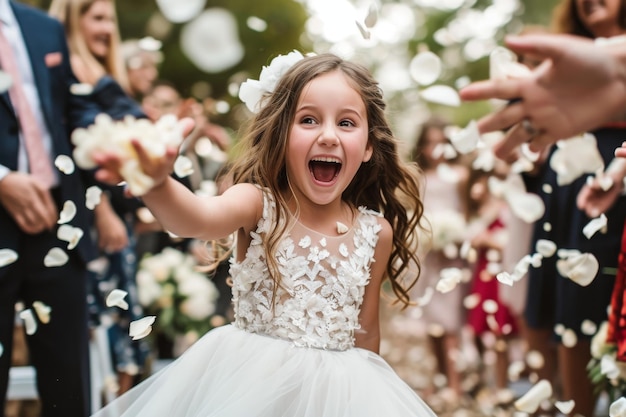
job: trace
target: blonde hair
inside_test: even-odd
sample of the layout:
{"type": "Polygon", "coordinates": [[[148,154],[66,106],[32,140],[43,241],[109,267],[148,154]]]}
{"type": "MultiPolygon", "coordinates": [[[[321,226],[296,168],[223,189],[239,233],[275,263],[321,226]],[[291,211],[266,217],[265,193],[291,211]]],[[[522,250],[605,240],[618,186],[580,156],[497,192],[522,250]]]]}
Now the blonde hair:
{"type": "Polygon", "coordinates": [[[288,137],[294,120],[298,100],[305,86],[316,77],[334,71],[341,71],[360,95],[366,108],[369,131],[368,141],[373,150],[372,159],[362,164],[352,181],[342,195],[342,199],[355,207],[363,206],[381,212],[391,225],[393,230],[392,254],[386,268],[385,278],[389,279],[393,290],[399,301],[406,306],[410,303],[408,290],[416,283],[419,273],[405,284],[410,263],[420,266],[416,256],[417,240],[416,231],[423,211],[419,183],[419,171],[415,163],[402,163],[399,155],[397,142],[392,133],[384,113],[385,107],[381,89],[365,67],[349,62],[331,54],[306,57],[294,65],[279,81],[273,93],[265,98],[265,104],[253,120],[244,138],[239,144],[243,149],[238,160],[234,162],[232,172],[235,183],[247,182],[257,184],[269,190],[276,200],[275,223],[263,243],[270,273],[277,287],[281,284],[274,254],[288,226],[286,219],[287,207],[283,192],[289,189],[285,160],[288,137]]]}
{"type": "Polygon", "coordinates": [[[53,0],[50,6],[49,13],[51,16],[56,18],[64,25],[69,47],[71,54],[81,59],[89,71],[93,73],[98,73],[103,71],[114,78],[122,87],[125,91],[129,91],[129,84],[126,71],[120,51],[120,38],[118,26],[115,25],[108,53],[103,62],[93,55],[89,49],[83,35],[80,30],[79,20],[97,1],[108,1],[115,7],[115,0],[53,0]]]}

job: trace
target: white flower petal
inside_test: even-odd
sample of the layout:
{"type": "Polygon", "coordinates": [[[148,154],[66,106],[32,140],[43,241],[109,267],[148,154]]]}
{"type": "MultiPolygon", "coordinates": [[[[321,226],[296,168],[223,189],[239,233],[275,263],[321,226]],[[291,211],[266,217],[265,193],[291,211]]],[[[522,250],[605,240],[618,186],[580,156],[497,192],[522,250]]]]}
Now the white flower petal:
{"type": "Polygon", "coordinates": [[[76,204],[69,200],[64,202],[63,208],[59,216],[58,224],[64,224],[70,222],[75,216],[77,212],[76,204]]]}
{"type": "Polygon", "coordinates": [[[64,224],[59,227],[57,231],[57,239],[68,242],[67,250],[71,250],[75,248],[84,234],[83,230],[79,228],[64,224]]]}
{"type": "Polygon", "coordinates": [[[626,417],[626,399],[625,397],[621,397],[613,402],[610,406],[609,409],[609,417],[626,417]]]}
{"type": "Polygon", "coordinates": [[[339,234],[345,234],[349,229],[346,225],[340,222],[336,222],[337,232],[339,234]]]}
{"type": "MultiPolygon", "coordinates": [[[[241,61],[245,54],[245,50],[239,38],[239,30],[237,20],[228,9],[214,7],[204,11],[182,28],[180,36],[181,48],[187,57],[201,70],[210,73],[218,73],[233,67],[241,61]]],[[[176,2],[178,8],[182,4],[186,4],[188,0],[176,2]]]]}
{"type": "Polygon", "coordinates": [[[480,304],[481,298],[480,294],[474,293],[476,294],[471,294],[465,297],[463,301],[463,304],[466,309],[470,310],[476,307],[480,304]]]}
{"type": "Polygon", "coordinates": [[[450,135],[450,140],[452,144],[458,152],[462,154],[466,154],[471,152],[475,150],[480,140],[480,135],[477,124],[475,120],[471,120],[465,128],[457,131],[450,135]]]}
{"type": "Polygon", "coordinates": [[[545,360],[543,356],[540,351],[534,350],[529,350],[525,356],[525,360],[529,367],[536,370],[543,368],[544,364],[545,364],[545,360]]]}
{"type": "Polygon", "coordinates": [[[85,83],[75,83],[70,86],[70,93],[74,95],[81,96],[89,95],[92,94],[93,90],[93,86],[91,84],[85,83]]]}
{"type": "Polygon", "coordinates": [[[511,286],[513,285],[514,281],[511,275],[507,272],[503,271],[504,272],[501,272],[496,275],[496,279],[501,283],[506,285],[511,286]]]}
{"type": "Polygon", "coordinates": [[[524,395],[515,402],[514,405],[517,410],[528,413],[532,413],[536,412],[542,402],[550,398],[552,394],[552,387],[549,381],[545,380],[541,380],[536,384],[524,395]]]}
{"type": "Polygon", "coordinates": [[[157,4],[160,10],[166,18],[168,20],[173,23],[182,23],[190,20],[199,14],[204,8],[207,0],[186,0],[182,1],[178,0],[157,0],[157,4]]]}
{"type": "Polygon", "coordinates": [[[156,316],[147,316],[143,318],[131,322],[129,328],[129,334],[133,340],[137,340],[145,337],[151,333],[152,329],[152,324],[156,321],[156,316]]]}
{"type": "Polygon", "coordinates": [[[107,307],[116,306],[124,310],[128,310],[129,306],[127,302],[124,299],[128,293],[128,292],[118,289],[113,289],[109,294],[106,299],[106,303],[107,307]]]}
{"type": "Polygon", "coordinates": [[[594,280],[599,270],[599,264],[595,256],[590,253],[584,253],[582,254],[576,254],[557,261],[557,271],[563,276],[568,278],[582,286],[587,286],[594,280]]]}
{"type": "Polygon", "coordinates": [[[376,25],[378,18],[378,11],[376,5],[377,4],[372,3],[369,8],[368,14],[367,15],[364,21],[366,27],[368,28],[372,28],[376,25]]]}
{"type": "Polygon", "coordinates": [[[514,215],[527,223],[533,223],[542,217],[545,211],[545,206],[543,200],[537,195],[532,193],[510,192],[505,193],[505,198],[514,215]]]}
{"type": "Polygon", "coordinates": [[[490,314],[495,314],[498,310],[498,305],[496,301],[489,299],[484,301],[482,306],[485,313],[490,314]]]}
{"type": "Polygon", "coordinates": [[[549,258],[555,254],[557,249],[557,245],[552,241],[545,239],[538,239],[535,246],[535,250],[545,258],[549,258]]]}
{"type": "Polygon", "coordinates": [[[569,415],[570,413],[573,409],[575,405],[575,401],[574,400],[570,400],[568,401],[559,401],[555,402],[555,407],[564,415],[569,415]]]}
{"type": "Polygon", "coordinates": [[[584,174],[589,173],[594,173],[600,170],[604,169],[604,163],[597,147],[597,142],[595,137],[590,134],[586,133],[566,140],[562,140],[557,143],[557,150],[553,153],[549,163],[551,168],[557,173],[557,185],[567,185],[584,174]]]}
{"type": "Polygon", "coordinates": [[[594,335],[597,331],[597,325],[593,321],[586,319],[581,323],[581,329],[582,333],[589,336],[594,335]]]}
{"type": "Polygon", "coordinates": [[[441,60],[437,55],[430,51],[424,51],[415,56],[410,62],[409,71],[412,78],[419,84],[424,86],[429,85],[436,81],[440,77],[442,69],[442,64],[441,60]]]}
{"type": "Polygon", "coordinates": [[[160,50],[162,47],[162,42],[150,36],[146,36],[138,40],[137,44],[142,50],[147,51],[155,52],[160,50]]]}
{"type": "Polygon", "coordinates": [[[565,329],[565,330],[561,336],[561,340],[563,345],[566,347],[571,348],[575,346],[577,344],[578,340],[576,333],[571,329],[565,329]]]}
{"type": "Polygon", "coordinates": [[[72,174],[75,170],[75,166],[73,161],[70,156],[64,155],[59,155],[55,160],[54,164],[61,172],[67,175],[72,174]]]}
{"type": "Polygon", "coordinates": [[[26,334],[33,335],[37,330],[37,323],[34,317],[32,310],[28,309],[20,311],[19,316],[24,322],[26,334]]]}
{"type": "Polygon", "coordinates": [[[13,79],[12,78],[7,72],[0,70],[0,94],[1,94],[9,90],[13,83],[13,79]]]}
{"type": "Polygon", "coordinates": [[[370,32],[358,21],[355,21],[355,23],[361,35],[365,40],[369,40],[371,36],[370,32]]]}
{"type": "Polygon", "coordinates": [[[129,190],[132,195],[139,197],[146,193],[154,186],[154,182],[153,178],[143,173],[139,164],[138,160],[133,159],[125,162],[120,170],[120,173],[126,181],[129,190]]]}
{"type": "Polygon", "coordinates": [[[604,213],[598,217],[591,220],[588,224],[583,227],[583,233],[589,240],[596,232],[601,231],[606,232],[607,228],[607,218],[604,213]]]}
{"type": "Polygon", "coordinates": [[[193,163],[189,158],[183,155],[179,155],[176,160],[174,166],[174,171],[177,176],[181,178],[186,177],[190,175],[194,172],[193,163]]]}
{"type": "Polygon", "coordinates": [[[50,320],[51,307],[40,301],[34,301],[33,304],[33,308],[34,308],[38,318],[43,324],[47,324],[51,321],[50,320]]]}
{"type": "Polygon", "coordinates": [[[92,210],[100,203],[101,199],[102,191],[99,187],[95,186],[90,186],[86,191],[86,207],[91,210],[92,210]]]}
{"type": "Polygon", "coordinates": [[[14,250],[8,249],[0,249],[0,267],[3,267],[8,265],[14,262],[18,259],[18,254],[14,250]]]}
{"type": "Polygon", "coordinates": [[[426,101],[443,105],[454,107],[460,106],[461,102],[459,95],[457,91],[451,87],[446,85],[434,85],[423,90],[419,93],[422,98],[426,101]]]}
{"type": "Polygon", "coordinates": [[[66,264],[69,259],[68,255],[60,248],[55,247],[55,248],[50,249],[44,258],[44,265],[47,267],[57,267],[66,264]]]}
{"type": "Polygon", "coordinates": [[[257,32],[263,32],[267,29],[268,25],[266,21],[256,16],[250,16],[246,21],[246,25],[251,29],[257,32]]]}
{"type": "Polygon", "coordinates": [[[490,79],[519,78],[530,75],[531,73],[529,68],[519,63],[516,54],[504,47],[496,47],[490,54],[489,68],[490,74],[490,79]]]}

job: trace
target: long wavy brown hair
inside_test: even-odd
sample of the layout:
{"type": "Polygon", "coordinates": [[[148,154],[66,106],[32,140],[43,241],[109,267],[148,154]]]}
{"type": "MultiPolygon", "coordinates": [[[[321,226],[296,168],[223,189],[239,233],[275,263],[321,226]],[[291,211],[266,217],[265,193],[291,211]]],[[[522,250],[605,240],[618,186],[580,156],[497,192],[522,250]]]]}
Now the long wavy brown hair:
{"type": "Polygon", "coordinates": [[[281,239],[289,226],[286,220],[287,206],[283,193],[289,189],[285,162],[288,137],[295,117],[297,103],[302,92],[309,82],[319,76],[334,71],[341,71],[360,95],[365,105],[369,130],[368,141],[373,149],[372,159],[363,163],[342,196],[343,200],[355,207],[363,206],[381,212],[393,227],[393,245],[385,276],[389,281],[398,301],[406,306],[410,303],[408,291],[417,281],[419,273],[409,278],[407,271],[410,263],[417,265],[419,270],[419,261],[416,256],[418,223],[423,211],[419,185],[420,174],[416,164],[403,162],[399,155],[397,142],[386,119],[383,95],[376,81],[365,67],[343,60],[332,53],[306,57],[295,64],[279,81],[273,93],[264,98],[264,105],[251,123],[246,134],[239,145],[243,147],[239,160],[235,161],[232,170],[235,183],[247,182],[260,185],[270,191],[276,201],[275,224],[264,240],[264,249],[270,273],[277,287],[280,283],[280,276],[274,254],[281,239]]]}
{"type": "MultiPolygon", "coordinates": [[[[587,28],[583,24],[578,12],[576,4],[576,0],[562,0],[554,9],[552,16],[551,26],[551,30],[556,33],[563,33],[581,36],[589,38],[595,38],[596,36],[587,28]]],[[[619,26],[626,30],[626,1],[622,0],[620,6],[618,22],[619,26]]]]}

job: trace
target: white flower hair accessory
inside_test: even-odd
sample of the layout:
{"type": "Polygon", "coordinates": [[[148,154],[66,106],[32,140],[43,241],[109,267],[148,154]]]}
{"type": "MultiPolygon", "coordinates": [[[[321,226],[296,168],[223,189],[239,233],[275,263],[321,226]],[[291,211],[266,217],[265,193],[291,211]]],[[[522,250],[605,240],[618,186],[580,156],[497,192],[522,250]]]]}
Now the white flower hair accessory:
{"type": "Polygon", "coordinates": [[[249,79],[242,83],[239,90],[239,97],[242,102],[246,104],[247,108],[254,113],[258,113],[262,106],[262,102],[263,96],[267,93],[273,93],[278,82],[283,75],[297,62],[305,58],[299,51],[295,50],[285,55],[279,55],[272,59],[269,66],[264,66],[260,75],[259,80],[249,79]]]}

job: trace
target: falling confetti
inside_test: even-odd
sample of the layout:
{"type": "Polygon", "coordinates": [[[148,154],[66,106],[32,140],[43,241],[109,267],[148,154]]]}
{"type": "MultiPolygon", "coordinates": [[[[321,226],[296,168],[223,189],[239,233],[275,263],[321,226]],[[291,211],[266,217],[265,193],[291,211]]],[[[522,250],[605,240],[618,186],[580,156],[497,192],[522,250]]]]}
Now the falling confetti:
{"type": "Polygon", "coordinates": [[[544,379],[535,384],[529,391],[515,402],[514,405],[517,410],[529,413],[535,413],[543,401],[549,399],[551,396],[553,391],[550,382],[544,379]]]}
{"type": "Polygon", "coordinates": [[[63,208],[59,216],[57,223],[60,224],[64,224],[70,222],[75,216],[77,212],[76,206],[73,202],[68,200],[63,204],[63,208]]]}
{"type": "Polygon", "coordinates": [[[118,289],[113,289],[106,299],[106,306],[111,307],[116,306],[124,310],[128,310],[129,306],[127,302],[123,299],[128,295],[128,292],[118,289]]]}
{"type": "Polygon", "coordinates": [[[19,314],[19,316],[24,322],[26,334],[33,335],[37,330],[37,324],[34,317],[32,310],[28,309],[22,310],[19,314]]]}
{"type": "Polygon", "coordinates": [[[147,316],[143,318],[131,322],[129,328],[129,334],[133,340],[137,340],[145,337],[151,333],[152,329],[152,324],[156,321],[156,316],[147,316]]]}
{"type": "Polygon", "coordinates": [[[177,176],[181,178],[184,178],[190,175],[194,172],[193,163],[189,158],[183,155],[179,155],[176,160],[174,166],[174,171],[177,176]]]}
{"type": "Polygon", "coordinates": [[[33,304],[33,308],[34,308],[38,318],[40,322],[44,324],[49,324],[50,320],[51,307],[40,301],[34,301],[33,304]]]}
{"type": "Polygon", "coordinates": [[[60,248],[51,248],[47,254],[44,258],[44,265],[47,267],[56,267],[61,266],[66,264],[69,259],[68,255],[60,248]]]}
{"type": "Polygon", "coordinates": [[[59,169],[59,171],[67,175],[72,174],[75,170],[75,166],[73,161],[70,156],[64,155],[60,155],[56,157],[54,162],[55,166],[59,169]]]}
{"type": "Polygon", "coordinates": [[[3,267],[13,263],[18,260],[18,254],[14,250],[8,249],[0,249],[0,267],[3,267]]]}

